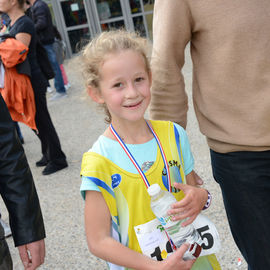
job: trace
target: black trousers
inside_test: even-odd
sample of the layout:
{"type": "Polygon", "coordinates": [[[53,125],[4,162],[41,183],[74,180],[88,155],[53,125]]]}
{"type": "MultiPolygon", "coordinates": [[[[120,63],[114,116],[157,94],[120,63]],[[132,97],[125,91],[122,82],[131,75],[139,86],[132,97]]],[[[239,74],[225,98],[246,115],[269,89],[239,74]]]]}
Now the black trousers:
{"type": "Polygon", "coordinates": [[[13,269],[13,265],[11,257],[8,246],[6,242],[4,234],[4,230],[1,224],[0,225],[0,270],[11,270],[13,269]]]}
{"type": "Polygon", "coordinates": [[[60,165],[66,163],[66,157],[64,153],[61,148],[60,141],[52,121],[48,110],[46,96],[47,81],[42,74],[38,75],[34,73],[31,80],[33,88],[35,97],[36,111],[36,115],[35,119],[38,132],[36,133],[39,138],[41,142],[41,148],[43,156],[50,162],[60,165]]]}
{"type": "Polygon", "coordinates": [[[236,244],[247,262],[249,270],[266,270],[270,269],[270,182],[270,151],[256,152],[233,152],[224,154],[215,152],[210,150],[213,173],[215,179],[221,187],[224,203],[231,231],[236,244]]]}

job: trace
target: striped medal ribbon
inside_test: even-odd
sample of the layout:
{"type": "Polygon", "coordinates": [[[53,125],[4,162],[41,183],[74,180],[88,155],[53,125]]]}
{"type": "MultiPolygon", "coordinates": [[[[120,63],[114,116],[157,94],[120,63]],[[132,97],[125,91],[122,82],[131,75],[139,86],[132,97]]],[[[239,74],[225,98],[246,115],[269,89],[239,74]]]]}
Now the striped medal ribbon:
{"type": "MultiPolygon", "coordinates": [[[[125,144],[116,131],[112,125],[111,123],[109,127],[109,128],[112,133],[127,155],[137,170],[141,177],[147,189],[150,185],[144,173],[131,153],[125,144]]],[[[167,178],[169,190],[170,193],[171,191],[171,181],[169,168],[168,163],[166,158],[165,153],[162,146],[160,141],[157,135],[149,123],[146,120],[147,125],[152,133],[159,147],[161,154],[166,170],[167,174],[167,178]]]]}

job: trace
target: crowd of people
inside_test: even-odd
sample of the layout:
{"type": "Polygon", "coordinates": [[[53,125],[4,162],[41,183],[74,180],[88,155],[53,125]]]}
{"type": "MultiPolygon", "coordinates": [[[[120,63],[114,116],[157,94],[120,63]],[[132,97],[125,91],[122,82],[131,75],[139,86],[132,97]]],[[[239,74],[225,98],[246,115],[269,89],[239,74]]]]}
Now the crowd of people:
{"type": "MultiPolygon", "coordinates": [[[[137,33],[119,30],[105,32],[92,39],[82,52],[81,57],[86,88],[91,99],[103,108],[108,126],[98,139],[82,157],[80,193],[85,201],[85,228],[87,244],[91,253],[108,262],[109,269],[214,270],[222,269],[214,252],[188,260],[183,259],[184,253],[192,248],[189,242],[176,249],[170,238],[162,250],[163,240],[152,225],[156,219],[151,209],[147,188],[153,184],[158,184],[164,190],[170,191],[177,200],[167,213],[171,221],[179,221],[183,227],[200,218],[202,210],[208,208],[211,202],[211,194],[201,186],[202,181],[194,170],[194,160],[186,131],[188,103],[182,71],[185,59],[185,48],[190,44],[193,69],[193,102],[200,129],[207,139],[214,179],[220,186],[231,231],[236,244],[248,264],[248,270],[261,270],[270,269],[270,259],[267,252],[270,248],[269,218],[270,196],[270,86],[270,63],[268,55],[270,50],[269,25],[270,2],[264,0],[235,2],[231,0],[219,4],[185,0],[168,2],[163,0],[155,0],[153,27],[153,46],[137,33]],[[144,117],[149,105],[150,111],[150,120],[144,117]]],[[[34,123],[27,121],[41,141],[42,157],[35,165],[45,167],[42,173],[46,176],[68,167],[67,161],[47,108],[46,91],[49,86],[48,79],[54,73],[56,93],[53,100],[66,96],[63,65],[57,59],[55,51],[55,34],[49,9],[43,0],[0,0],[0,11],[8,16],[9,21],[3,29],[2,43],[12,38],[19,42],[21,55],[14,71],[31,83],[29,100],[33,92],[34,101],[27,106],[35,110],[34,123]],[[52,70],[44,71],[37,61],[38,53],[36,48],[38,43],[45,51],[52,70]]],[[[25,269],[35,269],[44,262],[45,250],[44,240],[45,236],[44,224],[36,190],[14,122],[19,122],[9,99],[6,106],[0,95],[0,191],[9,212],[11,231],[25,269]],[[22,213],[20,203],[24,204],[22,213]]],[[[12,262],[4,237],[5,232],[0,224],[0,269],[12,269],[12,262]]],[[[5,66],[5,57],[0,56],[6,70],[13,67],[5,66]]]]}

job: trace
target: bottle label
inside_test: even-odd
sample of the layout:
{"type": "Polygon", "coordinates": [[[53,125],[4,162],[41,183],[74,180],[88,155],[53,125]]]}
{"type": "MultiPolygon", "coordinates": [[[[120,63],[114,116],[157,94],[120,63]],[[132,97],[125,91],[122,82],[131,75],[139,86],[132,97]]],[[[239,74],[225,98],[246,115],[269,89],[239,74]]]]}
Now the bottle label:
{"type": "Polygon", "coordinates": [[[177,222],[172,220],[172,217],[174,216],[170,215],[172,216],[160,217],[158,219],[163,227],[167,228],[172,226],[176,224],[178,221],[177,222]]]}
{"type": "MultiPolygon", "coordinates": [[[[135,232],[141,249],[143,253],[149,257],[159,261],[165,259],[173,253],[173,249],[170,240],[167,235],[164,228],[161,223],[157,218],[151,221],[134,227],[135,232]]],[[[219,251],[221,245],[219,235],[215,226],[206,216],[200,214],[193,223],[194,227],[196,228],[202,239],[201,245],[202,249],[200,256],[210,255],[219,251]]]]}

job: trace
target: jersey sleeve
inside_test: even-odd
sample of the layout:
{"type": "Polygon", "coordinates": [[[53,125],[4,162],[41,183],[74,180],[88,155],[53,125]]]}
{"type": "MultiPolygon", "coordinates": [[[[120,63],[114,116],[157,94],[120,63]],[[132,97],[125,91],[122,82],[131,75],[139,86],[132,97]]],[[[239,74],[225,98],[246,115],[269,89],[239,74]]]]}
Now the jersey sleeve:
{"type": "Polygon", "coordinates": [[[193,170],[194,166],[194,159],[191,150],[190,145],[186,131],[179,125],[175,123],[174,122],[175,127],[176,127],[179,134],[180,139],[181,143],[181,147],[184,163],[184,170],[186,176],[188,174],[193,170]]]}
{"type": "Polygon", "coordinates": [[[82,182],[81,181],[80,191],[83,198],[84,200],[85,198],[85,192],[88,191],[96,191],[101,192],[98,186],[92,181],[87,177],[86,176],[82,176],[81,178],[82,182]]]}

